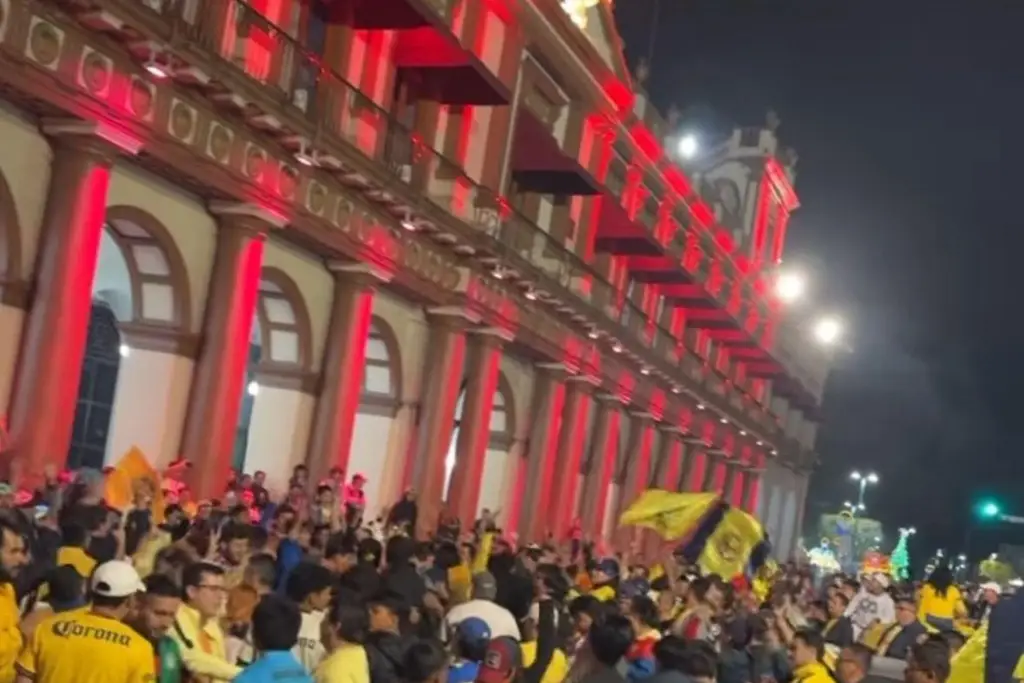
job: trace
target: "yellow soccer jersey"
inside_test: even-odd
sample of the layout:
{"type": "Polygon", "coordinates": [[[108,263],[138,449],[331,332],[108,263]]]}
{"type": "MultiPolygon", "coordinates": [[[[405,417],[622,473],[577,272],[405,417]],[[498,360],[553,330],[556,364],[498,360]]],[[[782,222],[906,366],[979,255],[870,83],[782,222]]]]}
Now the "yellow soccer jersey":
{"type": "Polygon", "coordinates": [[[155,679],[155,657],[153,648],[149,642],[130,627],[114,619],[96,614],[87,608],[54,615],[42,621],[35,630],[31,641],[23,650],[17,662],[18,672],[31,678],[37,683],[152,683],[155,679]]]}

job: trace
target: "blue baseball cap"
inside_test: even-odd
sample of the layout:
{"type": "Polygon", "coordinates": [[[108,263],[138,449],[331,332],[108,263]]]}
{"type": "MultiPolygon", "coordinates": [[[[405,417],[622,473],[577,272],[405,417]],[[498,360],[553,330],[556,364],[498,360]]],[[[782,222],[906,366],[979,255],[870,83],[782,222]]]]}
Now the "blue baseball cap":
{"type": "Polygon", "coordinates": [[[491,631],[490,627],[485,620],[479,617],[468,617],[460,622],[457,626],[458,640],[466,644],[490,641],[491,637],[491,631]]]}

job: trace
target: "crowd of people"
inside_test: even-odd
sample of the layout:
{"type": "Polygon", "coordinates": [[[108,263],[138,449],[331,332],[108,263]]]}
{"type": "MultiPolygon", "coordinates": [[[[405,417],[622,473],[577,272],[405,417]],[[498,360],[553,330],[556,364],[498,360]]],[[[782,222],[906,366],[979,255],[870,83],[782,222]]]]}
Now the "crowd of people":
{"type": "MultiPolygon", "coordinates": [[[[431,538],[415,538],[417,505],[411,490],[378,519],[363,519],[367,501],[359,474],[346,483],[340,470],[312,486],[305,468],[297,466],[287,491],[273,496],[262,473],[233,477],[220,500],[194,501],[183,482],[186,464],[176,462],[157,491],[144,480],[135,481],[132,503],[120,511],[107,505],[103,473],[85,470],[72,477],[55,474],[31,494],[0,485],[0,683],[274,682],[363,683],[662,683],[860,683],[878,656],[907,660],[905,679],[912,683],[942,683],[949,677],[951,657],[964,641],[952,622],[963,618],[962,599],[947,574],[937,573],[922,590],[896,591],[885,575],[815,579],[808,568],[791,563],[757,577],[706,575],[667,545],[659,558],[607,552],[579,537],[520,546],[486,510],[469,530],[452,521],[440,524],[431,538]],[[755,587],[769,581],[768,593],[755,587]]],[[[983,589],[976,620],[998,599],[998,586],[983,589]]]]}

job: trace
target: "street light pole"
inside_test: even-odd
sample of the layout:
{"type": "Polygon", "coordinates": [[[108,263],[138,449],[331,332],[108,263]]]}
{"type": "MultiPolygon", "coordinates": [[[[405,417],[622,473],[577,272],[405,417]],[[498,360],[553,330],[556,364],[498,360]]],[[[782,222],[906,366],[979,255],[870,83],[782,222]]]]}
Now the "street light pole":
{"type": "Polygon", "coordinates": [[[869,484],[873,485],[878,483],[879,479],[878,475],[872,471],[862,475],[859,471],[854,471],[850,473],[850,478],[858,483],[859,489],[858,502],[857,507],[862,510],[865,509],[864,501],[866,489],[869,484]]]}

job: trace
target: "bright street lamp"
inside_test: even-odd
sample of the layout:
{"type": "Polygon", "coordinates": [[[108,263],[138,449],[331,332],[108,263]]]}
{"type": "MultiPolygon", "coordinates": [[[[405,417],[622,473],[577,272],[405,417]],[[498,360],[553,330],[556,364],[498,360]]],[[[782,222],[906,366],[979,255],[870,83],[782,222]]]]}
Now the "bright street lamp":
{"type": "Polygon", "coordinates": [[[680,156],[686,159],[691,159],[699,152],[699,143],[696,137],[692,134],[685,134],[679,140],[677,146],[677,150],[680,156]]]}
{"type": "Polygon", "coordinates": [[[806,289],[806,281],[802,274],[795,272],[786,272],[781,274],[777,277],[775,288],[777,297],[786,303],[791,303],[798,300],[803,297],[806,289]]]}
{"type": "Polygon", "coordinates": [[[842,324],[837,318],[829,316],[821,319],[814,325],[813,332],[815,338],[820,344],[828,346],[838,342],[842,334],[842,324]]]}
{"type": "Polygon", "coordinates": [[[863,508],[865,492],[867,486],[876,484],[880,481],[877,474],[873,472],[862,474],[858,471],[853,471],[850,475],[851,480],[858,482],[859,487],[858,506],[863,508]]]}

